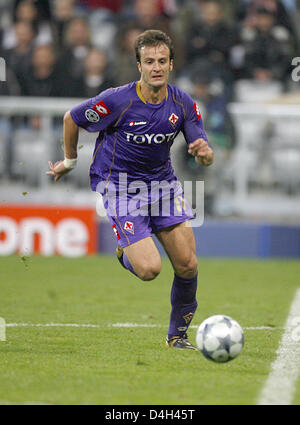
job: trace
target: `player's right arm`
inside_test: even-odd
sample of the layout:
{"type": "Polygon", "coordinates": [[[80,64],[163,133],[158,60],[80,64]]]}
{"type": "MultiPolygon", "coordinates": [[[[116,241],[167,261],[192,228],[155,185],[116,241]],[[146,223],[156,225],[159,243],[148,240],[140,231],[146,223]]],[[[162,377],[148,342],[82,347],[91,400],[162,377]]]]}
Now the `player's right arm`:
{"type": "Polygon", "coordinates": [[[65,114],[64,119],[64,150],[65,158],[72,159],[76,159],[77,157],[77,148],[79,129],[78,125],[75,123],[71,115],[70,111],[69,111],[65,114]]]}
{"type": "Polygon", "coordinates": [[[77,148],[79,129],[78,125],[74,121],[71,115],[70,111],[67,111],[64,117],[64,155],[65,159],[54,164],[50,161],[48,162],[50,170],[46,174],[54,177],[54,181],[58,181],[62,176],[66,174],[70,171],[76,166],[77,156],[77,148]]]}

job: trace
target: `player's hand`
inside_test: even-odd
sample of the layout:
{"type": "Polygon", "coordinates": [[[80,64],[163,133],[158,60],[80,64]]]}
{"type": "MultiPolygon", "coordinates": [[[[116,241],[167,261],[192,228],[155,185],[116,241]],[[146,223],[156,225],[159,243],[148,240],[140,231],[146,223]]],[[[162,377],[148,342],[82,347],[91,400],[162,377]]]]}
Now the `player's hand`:
{"type": "Polygon", "coordinates": [[[72,170],[69,168],[65,168],[64,163],[64,161],[59,161],[54,164],[50,161],[48,161],[50,171],[46,172],[46,175],[53,176],[54,176],[54,180],[55,182],[59,180],[62,176],[68,173],[68,172],[72,170]]]}
{"type": "Polygon", "coordinates": [[[207,166],[211,165],[213,162],[214,156],[213,151],[209,146],[206,140],[200,138],[189,144],[188,150],[188,154],[189,153],[195,157],[195,160],[198,165],[202,165],[207,166]]]}

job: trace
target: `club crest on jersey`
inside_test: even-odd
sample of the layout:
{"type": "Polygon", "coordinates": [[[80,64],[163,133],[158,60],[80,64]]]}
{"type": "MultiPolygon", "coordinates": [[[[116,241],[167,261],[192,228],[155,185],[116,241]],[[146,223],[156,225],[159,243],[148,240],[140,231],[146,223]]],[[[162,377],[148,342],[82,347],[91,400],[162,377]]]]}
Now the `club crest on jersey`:
{"type": "Polygon", "coordinates": [[[199,106],[195,103],[194,103],[193,107],[196,113],[198,121],[199,120],[201,119],[201,114],[199,106]]]}
{"type": "Polygon", "coordinates": [[[172,113],[168,119],[172,126],[175,128],[177,122],[179,118],[176,114],[172,113]]]}
{"type": "Polygon", "coordinates": [[[124,229],[129,232],[129,233],[134,234],[134,223],[130,222],[131,221],[126,221],[124,225],[124,229]]]}
{"type": "Polygon", "coordinates": [[[95,123],[99,121],[100,119],[99,115],[92,109],[87,109],[85,112],[85,116],[87,120],[93,123],[95,123]]]}
{"type": "Polygon", "coordinates": [[[120,240],[120,236],[118,230],[116,226],[116,224],[115,224],[113,225],[112,226],[112,227],[118,241],[120,240]]]}
{"type": "Polygon", "coordinates": [[[101,101],[97,103],[97,104],[93,106],[93,109],[99,116],[104,117],[110,114],[111,112],[109,108],[105,105],[104,101],[101,100],[101,101]]]}

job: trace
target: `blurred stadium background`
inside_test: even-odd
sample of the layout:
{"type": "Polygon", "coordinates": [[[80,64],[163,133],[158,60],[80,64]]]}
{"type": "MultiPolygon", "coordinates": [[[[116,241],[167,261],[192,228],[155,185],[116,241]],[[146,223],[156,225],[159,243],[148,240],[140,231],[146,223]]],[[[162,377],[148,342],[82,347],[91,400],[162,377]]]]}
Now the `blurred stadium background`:
{"type": "MultiPolygon", "coordinates": [[[[176,50],[175,67],[171,82],[189,92],[199,104],[210,141],[215,151],[215,164],[207,169],[196,167],[179,135],[172,149],[173,162],[177,175],[184,181],[205,181],[205,225],[195,229],[198,256],[285,257],[300,257],[300,68],[297,72],[300,37],[300,0],[294,0],[68,0],[0,0],[0,55],[6,62],[6,81],[0,81],[0,255],[40,253],[44,255],[57,254],[74,257],[96,252],[113,253],[115,240],[96,193],[90,192],[88,172],[96,135],[80,132],[78,168],[56,184],[45,176],[49,161],[62,160],[62,117],[69,108],[111,86],[118,86],[139,78],[132,46],[137,35],[147,28],[163,29],[173,38],[176,50]]],[[[192,191],[186,195],[194,200],[192,191]]]]}

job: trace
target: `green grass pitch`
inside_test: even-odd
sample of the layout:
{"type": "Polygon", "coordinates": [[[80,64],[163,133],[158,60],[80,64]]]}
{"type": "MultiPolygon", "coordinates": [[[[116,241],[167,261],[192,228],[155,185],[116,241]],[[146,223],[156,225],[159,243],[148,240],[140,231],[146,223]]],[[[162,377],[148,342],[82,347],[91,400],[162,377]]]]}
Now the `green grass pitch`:
{"type": "MultiPolygon", "coordinates": [[[[198,352],[172,350],[164,347],[170,311],[170,294],[173,272],[168,261],[164,259],[162,273],[153,282],[142,282],[120,267],[116,259],[107,255],[76,259],[11,256],[0,258],[0,316],[9,324],[90,324],[96,327],[72,327],[6,326],[6,341],[0,341],[0,404],[48,403],[53,404],[97,404],[106,405],[129,404],[133,405],[162,404],[176,405],[209,404],[255,404],[270,370],[295,291],[299,287],[300,263],[295,261],[199,259],[198,309],[189,332],[190,341],[195,342],[196,326],[212,314],[227,314],[236,319],[245,329],[245,348],[238,358],[225,364],[217,364],[207,360],[198,352]],[[143,323],[147,327],[127,327],[113,326],[113,324],[143,323]]],[[[293,404],[300,404],[300,383],[298,381],[293,404]]]]}

